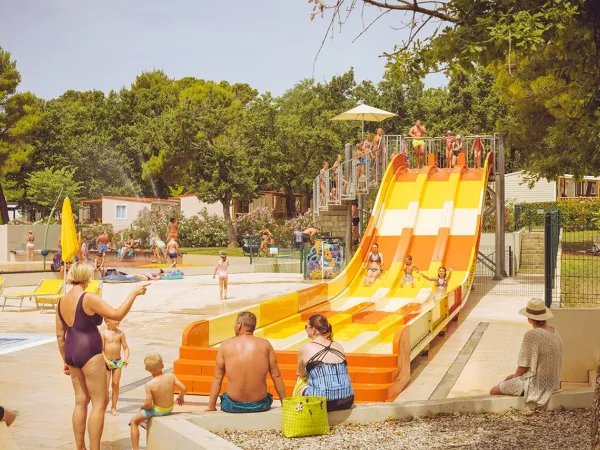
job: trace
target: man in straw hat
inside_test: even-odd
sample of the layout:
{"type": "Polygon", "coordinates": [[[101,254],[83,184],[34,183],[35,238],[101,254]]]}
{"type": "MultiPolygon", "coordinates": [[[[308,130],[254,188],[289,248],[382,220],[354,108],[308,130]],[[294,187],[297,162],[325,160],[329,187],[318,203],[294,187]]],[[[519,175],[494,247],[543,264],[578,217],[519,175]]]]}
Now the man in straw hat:
{"type": "Polygon", "coordinates": [[[525,333],[518,359],[518,366],[515,372],[507,377],[500,383],[491,389],[490,395],[503,395],[524,396],[526,402],[536,403],[540,405],[546,405],[552,393],[560,389],[560,379],[562,367],[562,351],[563,347],[561,338],[557,330],[547,324],[547,320],[553,317],[552,312],[546,308],[543,299],[533,298],[528,301],[526,308],[520,309],[519,314],[524,315],[533,328],[525,333]]]}

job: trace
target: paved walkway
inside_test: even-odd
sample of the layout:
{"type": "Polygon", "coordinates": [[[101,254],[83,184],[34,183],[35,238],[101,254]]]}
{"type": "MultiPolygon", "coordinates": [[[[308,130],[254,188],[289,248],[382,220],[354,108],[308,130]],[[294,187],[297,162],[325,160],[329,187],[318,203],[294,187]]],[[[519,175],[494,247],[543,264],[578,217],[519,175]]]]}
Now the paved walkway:
{"type": "MultiPolygon", "coordinates": [[[[183,329],[191,322],[241,308],[250,304],[307,287],[296,274],[235,274],[230,276],[229,301],[221,302],[218,298],[218,283],[209,276],[199,276],[178,280],[153,282],[145,296],[138,299],[121,326],[127,337],[131,350],[131,363],[123,372],[121,384],[122,388],[118,409],[121,415],[116,418],[107,413],[103,437],[103,449],[131,449],[128,422],[144,400],[143,380],[149,376],[143,366],[143,355],[155,350],[162,354],[166,368],[170,368],[177,357],[183,329]]],[[[11,430],[20,448],[26,450],[41,448],[74,448],[71,424],[73,392],[69,377],[62,375],[62,365],[55,342],[55,313],[41,314],[26,302],[21,313],[16,313],[16,306],[0,313],[0,365],[2,372],[0,383],[0,404],[18,410],[20,415],[11,430]]],[[[106,284],[102,298],[116,307],[137,284],[106,284]]],[[[186,411],[206,406],[206,398],[190,396],[187,405],[178,411],[186,411]]],[[[7,292],[25,290],[22,288],[7,288],[7,292]]],[[[145,438],[142,432],[142,444],[145,438]]]]}
{"type": "Polygon", "coordinates": [[[451,322],[444,337],[438,337],[433,341],[428,355],[415,358],[411,365],[411,382],[395,401],[399,402],[437,398],[448,398],[465,396],[488,395],[490,389],[514,371],[524,333],[531,328],[526,319],[517,312],[524,307],[529,297],[472,293],[460,314],[458,323],[451,322]]]}
{"type": "MultiPolygon", "coordinates": [[[[148,376],[143,367],[143,356],[150,351],[160,351],[165,361],[165,367],[170,368],[177,356],[183,330],[190,322],[241,308],[247,305],[306,287],[297,274],[238,274],[230,277],[230,301],[218,301],[218,285],[210,276],[188,277],[184,280],[153,282],[145,297],[138,299],[120,328],[126,333],[131,349],[131,364],[124,370],[117,418],[107,413],[103,438],[103,449],[130,449],[128,422],[144,400],[144,381],[148,376]]],[[[526,297],[486,294],[472,293],[458,323],[452,321],[445,336],[439,337],[432,343],[428,356],[420,356],[413,361],[411,383],[397,398],[397,402],[487,394],[490,388],[514,370],[523,334],[529,329],[526,319],[516,313],[527,301],[526,297]]],[[[70,379],[62,374],[62,366],[54,340],[55,314],[41,314],[34,309],[23,310],[20,314],[13,308],[0,314],[0,365],[3,375],[0,385],[0,404],[19,410],[20,416],[12,429],[15,439],[22,449],[74,447],[70,419],[73,403],[73,395],[70,379]]],[[[113,284],[105,286],[103,298],[116,307],[136,284],[113,284]]],[[[207,397],[190,396],[186,405],[176,410],[201,412],[206,406],[207,397]]]]}

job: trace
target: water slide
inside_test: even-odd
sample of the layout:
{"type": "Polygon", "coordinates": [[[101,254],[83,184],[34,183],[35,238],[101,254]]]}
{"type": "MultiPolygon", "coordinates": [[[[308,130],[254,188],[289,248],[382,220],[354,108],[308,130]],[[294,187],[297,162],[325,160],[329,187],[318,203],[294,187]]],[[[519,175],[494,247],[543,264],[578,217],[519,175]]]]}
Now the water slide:
{"type": "MultiPolygon", "coordinates": [[[[435,164],[435,155],[429,155],[429,164],[421,169],[408,169],[403,155],[396,157],[389,165],[383,177],[370,220],[359,247],[344,271],[335,279],[246,308],[256,314],[258,321],[255,335],[267,338],[275,348],[287,391],[290,396],[296,380],[296,350],[308,340],[303,326],[310,316],[317,313],[325,315],[333,326],[334,339],[342,344],[347,354],[348,366],[357,402],[392,401],[410,381],[410,361],[425,349],[436,336],[444,331],[449,321],[455,318],[465,303],[473,281],[482,223],[482,212],[488,175],[493,164],[493,154],[489,153],[483,169],[466,168],[463,154],[457,166],[451,170],[438,168],[435,164]],[[435,284],[416,274],[414,287],[399,283],[404,275],[403,262],[406,255],[411,255],[419,270],[430,277],[436,277],[439,266],[454,269],[445,295],[435,299],[435,284]],[[372,243],[377,243],[384,256],[384,273],[371,287],[364,286],[367,259],[372,243]]],[[[189,393],[205,395],[209,394],[218,345],[225,339],[232,337],[237,311],[190,324],[184,331],[180,355],[174,366],[175,374],[185,383],[189,393]]],[[[269,379],[269,392],[277,395],[269,379]]],[[[226,391],[226,378],[222,386],[226,391]]]]}

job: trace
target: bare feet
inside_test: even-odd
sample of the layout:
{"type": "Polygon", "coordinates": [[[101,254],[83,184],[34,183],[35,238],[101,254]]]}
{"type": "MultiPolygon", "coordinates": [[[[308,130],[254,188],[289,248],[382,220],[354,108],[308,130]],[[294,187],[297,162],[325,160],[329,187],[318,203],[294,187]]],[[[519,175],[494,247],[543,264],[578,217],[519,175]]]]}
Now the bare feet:
{"type": "Polygon", "coordinates": [[[118,416],[119,414],[116,409],[117,408],[113,408],[112,410],[111,408],[111,414],[114,416],[118,416]]]}

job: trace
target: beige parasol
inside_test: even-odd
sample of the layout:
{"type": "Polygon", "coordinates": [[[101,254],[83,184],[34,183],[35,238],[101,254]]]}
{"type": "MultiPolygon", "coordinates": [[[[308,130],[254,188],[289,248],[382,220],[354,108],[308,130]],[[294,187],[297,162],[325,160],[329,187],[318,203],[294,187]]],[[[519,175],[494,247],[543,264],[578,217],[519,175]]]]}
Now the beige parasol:
{"type": "Polygon", "coordinates": [[[364,121],[381,121],[398,115],[390,112],[389,112],[363,104],[362,104],[350,110],[333,117],[331,120],[358,120],[362,121],[362,133],[364,138],[364,121]]]}

